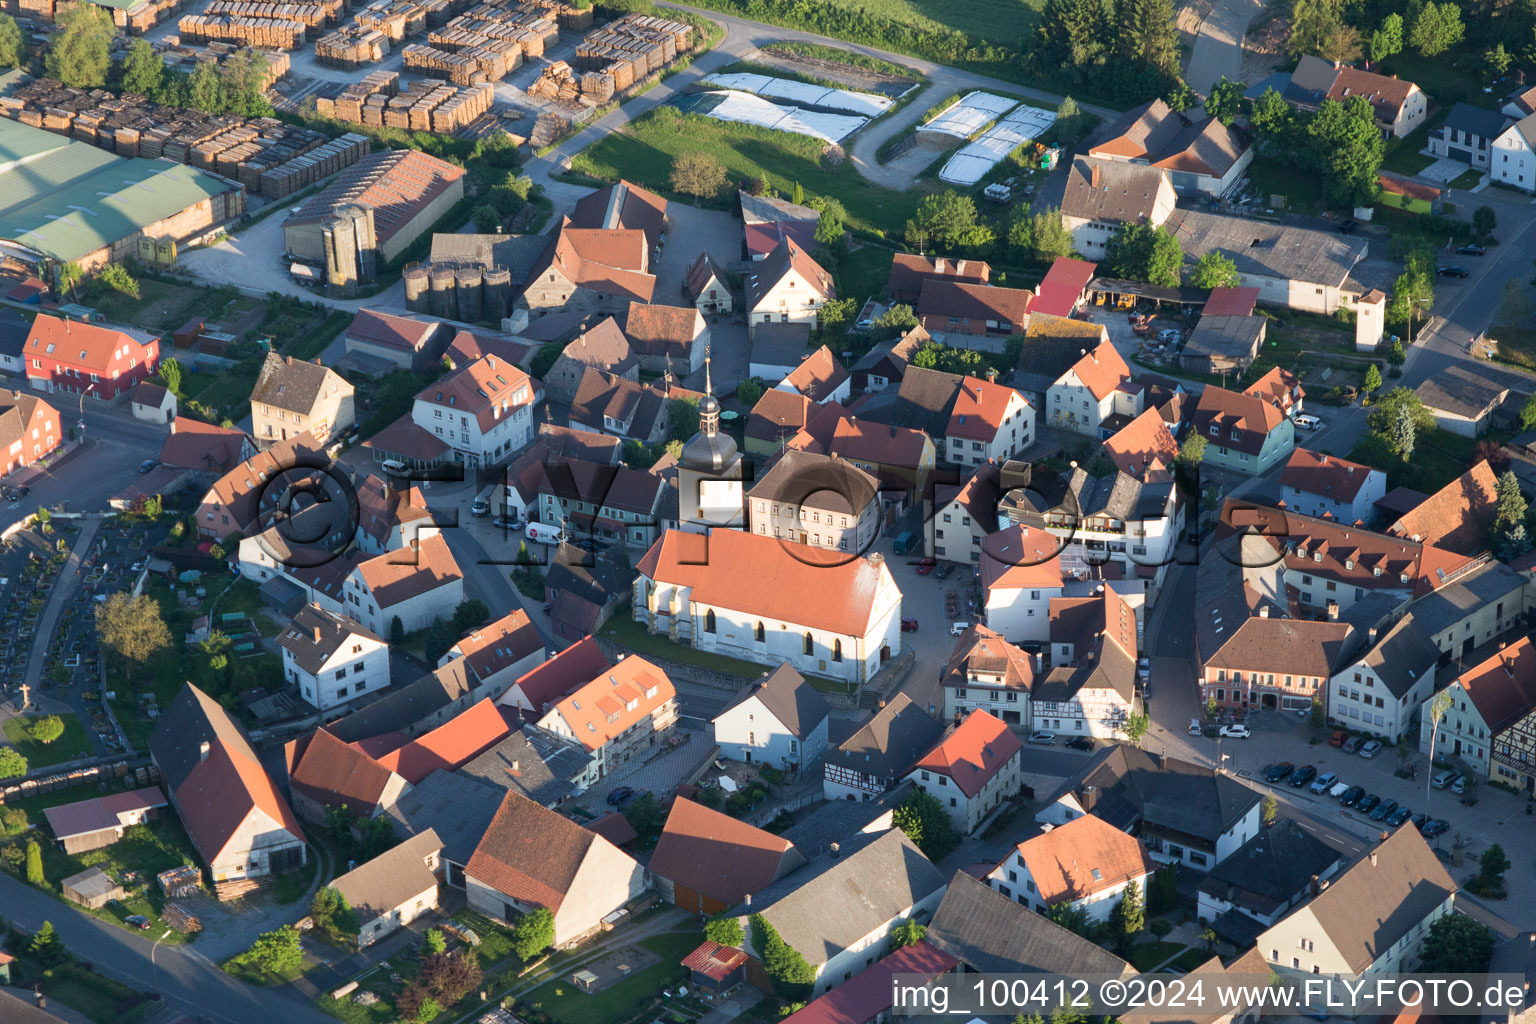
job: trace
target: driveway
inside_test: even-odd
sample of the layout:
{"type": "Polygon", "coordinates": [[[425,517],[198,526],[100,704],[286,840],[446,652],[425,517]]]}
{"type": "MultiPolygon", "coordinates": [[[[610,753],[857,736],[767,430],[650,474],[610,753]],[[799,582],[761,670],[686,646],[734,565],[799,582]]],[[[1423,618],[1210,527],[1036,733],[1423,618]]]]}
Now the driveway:
{"type": "Polygon", "coordinates": [[[1202,95],[1209,95],[1210,89],[1224,76],[1232,81],[1241,81],[1242,41],[1249,24],[1264,7],[1262,0],[1219,0],[1201,23],[1186,66],[1185,79],[1192,89],[1202,95]]]}

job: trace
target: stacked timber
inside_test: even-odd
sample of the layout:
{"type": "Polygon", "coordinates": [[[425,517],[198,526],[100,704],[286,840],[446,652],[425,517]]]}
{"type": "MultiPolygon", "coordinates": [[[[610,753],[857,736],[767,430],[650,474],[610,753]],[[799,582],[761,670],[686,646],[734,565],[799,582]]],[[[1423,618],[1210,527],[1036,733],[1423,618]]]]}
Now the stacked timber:
{"type": "Polygon", "coordinates": [[[559,115],[547,113],[538,116],[528,139],[529,145],[536,150],[552,144],[570,134],[571,124],[568,119],[559,115]]]}
{"type": "Polygon", "coordinates": [[[288,19],[221,15],[188,15],[179,19],[178,28],[183,40],[191,42],[229,41],[264,49],[292,50],[304,45],[307,29],[304,23],[288,19]]]}
{"type": "Polygon", "coordinates": [[[351,69],[381,61],[391,53],[391,42],[385,32],[355,24],[349,24],[318,39],[315,44],[316,57],[321,63],[345,69],[351,69]]]}
{"type": "Polygon", "coordinates": [[[280,2],[276,0],[213,0],[204,10],[203,14],[298,21],[311,28],[320,28],[336,24],[344,11],[344,0],[296,0],[292,2],[280,2]]]}
{"type": "MultiPolygon", "coordinates": [[[[224,42],[213,42],[201,47],[184,46],[177,42],[165,46],[162,53],[168,71],[190,74],[200,63],[211,62],[220,68],[243,47],[224,42]]],[[[257,51],[266,62],[261,74],[261,88],[265,89],[289,73],[291,62],[289,54],[283,51],[265,50],[257,51]]]]}
{"type": "Polygon", "coordinates": [[[412,0],[376,0],[356,14],[355,21],[361,27],[382,32],[393,43],[402,41],[406,38],[421,33],[427,26],[427,11],[412,0]]]}

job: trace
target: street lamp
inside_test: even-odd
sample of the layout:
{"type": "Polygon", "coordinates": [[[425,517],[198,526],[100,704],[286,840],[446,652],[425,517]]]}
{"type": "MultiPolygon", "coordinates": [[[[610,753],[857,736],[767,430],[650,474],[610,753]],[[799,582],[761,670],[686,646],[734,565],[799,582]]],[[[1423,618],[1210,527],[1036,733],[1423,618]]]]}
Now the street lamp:
{"type": "Polygon", "coordinates": [[[81,441],[85,439],[86,424],[83,418],[83,403],[85,395],[97,385],[93,382],[80,391],[79,398],[79,417],[77,426],[81,441]]]}

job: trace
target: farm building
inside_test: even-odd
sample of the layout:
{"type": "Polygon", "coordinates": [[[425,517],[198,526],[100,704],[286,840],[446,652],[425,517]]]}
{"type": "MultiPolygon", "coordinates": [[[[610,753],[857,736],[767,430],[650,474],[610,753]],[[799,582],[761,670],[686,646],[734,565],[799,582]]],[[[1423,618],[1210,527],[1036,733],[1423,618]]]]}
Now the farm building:
{"type": "Polygon", "coordinates": [[[108,846],[120,840],[126,827],[144,823],[167,805],[167,799],[158,787],[147,787],[122,793],[93,798],[48,808],[44,812],[50,828],[67,853],[76,854],[108,846]]]}
{"type": "Polygon", "coordinates": [[[64,898],[88,909],[99,909],[111,901],[125,899],[125,890],[100,867],[96,866],[66,878],[60,883],[64,898]]]}

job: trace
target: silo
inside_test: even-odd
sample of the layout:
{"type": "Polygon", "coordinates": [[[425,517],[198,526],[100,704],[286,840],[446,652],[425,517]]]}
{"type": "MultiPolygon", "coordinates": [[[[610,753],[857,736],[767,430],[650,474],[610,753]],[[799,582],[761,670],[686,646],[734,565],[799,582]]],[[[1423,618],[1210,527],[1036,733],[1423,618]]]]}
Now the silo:
{"type": "Polygon", "coordinates": [[[466,265],[459,268],[455,273],[458,310],[458,319],[468,323],[478,323],[483,317],[482,285],[483,271],[479,265],[466,265]]]}
{"type": "Polygon", "coordinates": [[[350,297],[356,293],[358,272],[356,244],[352,220],[333,217],[323,221],[321,227],[325,254],[326,292],[330,297],[350,297]]]}
{"type": "Polygon", "coordinates": [[[457,305],[455,297],[455,267],[450,264],[434,264],[429,272],[429,307],[432,315],[448,319],[456,319],[457,305]]]}
{"type": "Polygon", "coordinates": [[[428,311],[429,301],[429,267],[420,263],[411,263],[404,268],[403,277],[407,309],[413,312],[423,313],[428,311]]]}
{"type": "Polygon", "coordinates": [[[498,323],[507,316],[511,301],[511,284],[510,271],[505,267],[495,266],[485,270],[482,293],[483,301],[482,319],[498,323]]]}
{"type": "Polygon", "coordinates": [[[377,262],[376,239],[373,208],[357,204],[349,204],[336,210],[336,217],[350,222],[353,241],[356,249],[357,279],[365,284],[377,279],[377,262]]]}

